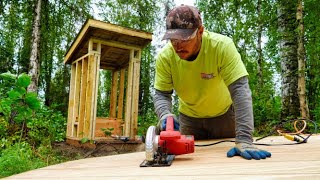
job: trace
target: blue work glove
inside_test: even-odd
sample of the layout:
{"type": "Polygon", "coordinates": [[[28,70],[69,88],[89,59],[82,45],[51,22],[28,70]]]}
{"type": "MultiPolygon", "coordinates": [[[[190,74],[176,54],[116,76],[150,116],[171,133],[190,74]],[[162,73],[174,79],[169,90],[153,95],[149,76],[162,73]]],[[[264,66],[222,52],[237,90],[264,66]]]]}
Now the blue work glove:
{"type": "Polygon", "coordinates": [[[267,151],[258,149],[254,145],[246,143],[236,143],[236,146],[230,149],[227,153],[227,157],[240,156],[248,160],[251,160],[252,158],[258,160],[262,159],[266,159],[267,157],[271,157],[271,153],[267,151]]]}
{"type": "Polygon", "coordinates": [[[169,116],[173,117],[174,121],[174,129],[175,131],[179,131],[179,127],[180,127],[178,120],[177,122],[177,117],[173,114],[167,114],[163,116],[158,123],[158,125],[157,125],[160,131],[162,131],[166,130],[166,125],[167,119],[169,116]]]}

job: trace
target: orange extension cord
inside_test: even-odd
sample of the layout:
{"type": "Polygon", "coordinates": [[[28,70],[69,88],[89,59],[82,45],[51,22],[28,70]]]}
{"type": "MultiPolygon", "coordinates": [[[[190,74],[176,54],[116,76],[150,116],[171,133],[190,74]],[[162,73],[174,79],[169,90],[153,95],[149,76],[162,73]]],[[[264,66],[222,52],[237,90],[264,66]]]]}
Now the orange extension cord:
{"type": "Polygon", "coordinates": [[[278,129],[277,131],[279,134],[280,135],[284,136],[286,139],[298,142],[303,142],[304,140],[297,136],[295,135],[299,135],[302,134],[302,133],[305,129],[307,125],[307,122],[303,119],[298,119],[294,121],[294,128],[296,132],[292,132],[290,133],[286,132],[282,132],[282,131],[278,129]],[[299,123],[303,123],[303,127],[300,129],[298,129],[297,124],[299,123]]]}

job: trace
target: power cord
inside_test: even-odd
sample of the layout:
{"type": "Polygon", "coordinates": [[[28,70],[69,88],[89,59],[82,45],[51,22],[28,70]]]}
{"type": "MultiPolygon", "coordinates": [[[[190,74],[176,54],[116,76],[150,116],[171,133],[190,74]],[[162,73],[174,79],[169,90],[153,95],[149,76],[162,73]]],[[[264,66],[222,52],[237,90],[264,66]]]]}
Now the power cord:
{"type": "MultiPolygon", "coordinates": [[[[307,143],[307,141],[311,136],[312,134],[317,133],[317,124],[313,121],[309,119],[300,118],[298,119],[286,120],[282,121],[267,135],[257,139],[252,143],[255,145],[272,146],[291,145],[295,145],[305,143],[307,143]],[[262,143],[258,143],[256,142],[272,135],[275,132],[273,131],[277,131],[279,135],[281,135],[288,139],[288,140],[295,141],[295,143],[286,143],[278,144],[262,143]],[[278,129],[281,127],[283,127],[283,124],[294,121],[294,127],[296,131],[297,132],[291,133],[284,132],[278,129]],[[306,137],[304,137],[301,135],[304,130],[305,130],[307,125],[307,121],[313,123],[314,127],[314,129],[313,133],[311,133],[306,137]],[[297,125],[300,121],[301,122],[303,123],[303,127],[299,130],[297,126],[297,125]]],[[[224,140],[213,143],[200,145],[194,145],[197,147],[201,147],[210,146],[226,142],[235,142],[235,140],[224,140]]]]}

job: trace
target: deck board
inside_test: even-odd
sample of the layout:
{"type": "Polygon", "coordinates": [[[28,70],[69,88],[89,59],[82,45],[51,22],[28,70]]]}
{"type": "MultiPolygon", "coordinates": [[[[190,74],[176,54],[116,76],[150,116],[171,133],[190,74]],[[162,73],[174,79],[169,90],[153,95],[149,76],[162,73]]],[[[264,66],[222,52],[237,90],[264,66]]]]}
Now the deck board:
{"type": "MultiPolygon", "coordinates": [[[[196,147],[195,153],[191,154],[177,156],[173,163],[170,167],[164,167],[140,168],[139,165],[144,159],[144,152],[140,152],[102,157],[83,159],[50,166],[8,177],[7,179],[101,179],[212,179],[213,177],[217,179],[309,179],[320,179],[320,135],[310,137],[308,143],[296,145],[276,146],[256,146],[259,148],[270,151],[273,157],[263,160],[246,160],[240,157],[226,158],[226,152],[235,144],[228,142],[206,147],[196,147]]],[[[282,137],[275,136],[266,138],[260,141],[262,143],[291,143],[287,140],[282,137]]],[[[215,141],[202,141],[195,144],[211,143],[215,141]]]]}

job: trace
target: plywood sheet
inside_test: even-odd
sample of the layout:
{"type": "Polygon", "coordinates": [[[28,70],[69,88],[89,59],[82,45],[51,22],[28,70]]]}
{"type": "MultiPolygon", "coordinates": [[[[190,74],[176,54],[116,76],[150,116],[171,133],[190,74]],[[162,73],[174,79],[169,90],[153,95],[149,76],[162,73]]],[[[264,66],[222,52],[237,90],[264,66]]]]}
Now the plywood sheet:
{"type": "MultiPolygon", "coordinates": [[[[68,162],[31,171],[10,177],[7,179],[105,179],[185,179],[290,179],[320,179],[320,136],[312,136],[308,143],[299,145],[281,146],[257,146],[272,153],[272,157],[264,160],[246,160],[240,157],[227,158],[226,153],[234,144],[230,142],[206,147],[196,147],[195,153],[186,155],[177,156],[173,163],[170,167],[162,167],[142,168],[138,167],[144,158],[144,152],[126,154],[85,159],[68,162]]],[[[269,137],[260,141],[266,143],[279,143],[283,142],[290,143],[290,141],[286,141],[283,137],[269,137]]],[[[202,141],[195,144],[209,143],[213,141],[202,141]]]]}

